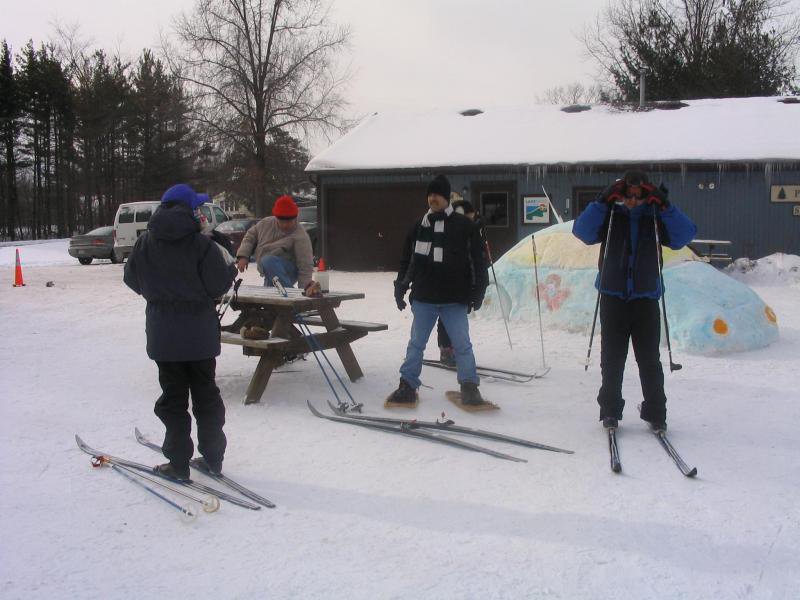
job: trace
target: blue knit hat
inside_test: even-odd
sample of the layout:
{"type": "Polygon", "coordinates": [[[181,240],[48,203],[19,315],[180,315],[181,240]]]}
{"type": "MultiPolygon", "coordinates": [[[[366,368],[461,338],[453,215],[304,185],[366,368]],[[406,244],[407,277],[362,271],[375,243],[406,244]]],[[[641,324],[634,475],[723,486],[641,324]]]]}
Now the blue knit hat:
{"type": "Polygon", "coordinates": [[[169,188],[163,195],[161,199],[162,204],[169,203],[182,203],[186,205],[192,210],[194,210],[201,205],[209,200],[208,194],[199,194],[194,191],[192,187],[187,184],[178,184],[169,188]]]}

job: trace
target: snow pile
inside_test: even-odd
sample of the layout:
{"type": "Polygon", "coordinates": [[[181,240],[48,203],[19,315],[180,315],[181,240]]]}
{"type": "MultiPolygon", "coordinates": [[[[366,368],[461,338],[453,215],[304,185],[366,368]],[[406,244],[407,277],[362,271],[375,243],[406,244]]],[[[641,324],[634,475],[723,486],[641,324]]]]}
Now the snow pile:
{"type": "Polygon", "coordinates": [[[725,271],[732,277],[748,285],[762,286],[783,285],[800,285],[800,256],[792,254],[776,253],[757,260],[753,260],[746,258],[739,258],[726,267],[725,271]]]}
{"type": "MultiPolygon", "coordinates": [[[[671,341],[674,348],[698,354],[712,354],[743,351],[766,346],[778,339],[777,316],[753,290],[698,259],[688,248],[677,251],[665,249],[663,270],[671,341]]],[[[595,283],[600,245],[587,246],[572,235],[572,221],[547,228],[536,234],[538,277],[544,327],[587,333],[591,330],[597,296],[595,283]]],[[[486,308],[478,313],[478,318],[502,318],[501,304],[511,321],[538,323],[537,290],[533,261],[533,246],[530,238],[525,238],[505,254],[495,265],[500,288],[500,299],[493,284],[487,291],[486,308]]],[[[662,326],[662,342],[666,344],[666,329],[662,326]]]]}

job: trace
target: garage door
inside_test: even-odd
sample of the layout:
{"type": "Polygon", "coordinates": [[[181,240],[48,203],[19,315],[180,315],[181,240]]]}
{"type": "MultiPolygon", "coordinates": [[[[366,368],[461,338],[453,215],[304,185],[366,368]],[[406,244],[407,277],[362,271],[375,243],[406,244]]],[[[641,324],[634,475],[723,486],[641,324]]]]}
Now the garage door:
{"type": "Polygon", "coordinates": [[[427,208],[425,184],[404,186],[367,186],[326,188],[325,194],[326,226],[326,261],[333,269],[395,271],[398,267],[404,240],[415,221],[421,219],[427,208]]]}

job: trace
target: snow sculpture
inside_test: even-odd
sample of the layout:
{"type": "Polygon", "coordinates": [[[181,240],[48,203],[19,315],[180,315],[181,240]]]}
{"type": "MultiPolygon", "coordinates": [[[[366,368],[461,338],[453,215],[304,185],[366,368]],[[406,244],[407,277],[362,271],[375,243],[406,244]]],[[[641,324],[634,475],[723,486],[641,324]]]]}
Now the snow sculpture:
{"type": "MultiPolygon", "coordinates": [[[[702,261],[688,248],[674,251],[664,248],[664,275],[671,342],[674,348],[697,354],[713,354],[742,351],[767,346],[778,338],[777,316],[752,289],[702,261]]],[[[573,332],[590,332],[596,300],[595,282],[600,245],[587,246],[572,235],[572,221],[542,229],[535,235],[543,325],[573,332]]],[[[531,237],[527,236],[500,258],[495,264],[501,299],[493,283],[489,287],[483,307],[475,318],[502,318],[500,300],[511,322],[538,322],[531,237]]],[[[665,343],[664,326],[661,341],[665,343]]]]}

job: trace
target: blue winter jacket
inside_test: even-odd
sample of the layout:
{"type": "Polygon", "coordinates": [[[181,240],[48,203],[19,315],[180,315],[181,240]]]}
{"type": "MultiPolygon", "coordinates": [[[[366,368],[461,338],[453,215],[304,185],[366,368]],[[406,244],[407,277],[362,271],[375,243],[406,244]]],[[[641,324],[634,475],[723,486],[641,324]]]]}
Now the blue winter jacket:
{"type": "Polygon", "coordinates": [[[214,300],[221,297],[230,287],[236,274],[236,266],[227,264],[216,244],[200,232],[189,208],[182,204],[161,206],[150,220],[148,230],[139,237],[124,268],[124,283],[147,300],[146,319],[147,353],[152,360],[169,362],[206,360],[220,355],[220,335],[214,300]]]}
{"type": "Polygon", "coordinates": [[[603,260],[612,212],[604,201],[595,201],[590,204],[573,223],[573,234],[587,244],[601,243],[595,287],[603,294],[611,295],[627,300],[642,298],[659,299],[662,293],[659,260],[661,247],[657,248],[655,230],[657,224],[660,243],[674,250],[682,248],[695,237],[697,229],[694,223],[673,204],[662,211],[651,205],[644,204],[631,209],[621,204],[613,205],[613,219],[606,264],[604,269],[603,260]]]}

